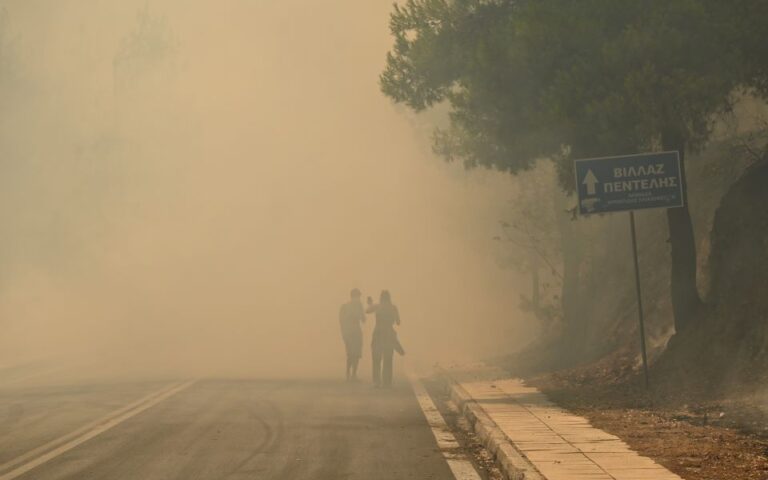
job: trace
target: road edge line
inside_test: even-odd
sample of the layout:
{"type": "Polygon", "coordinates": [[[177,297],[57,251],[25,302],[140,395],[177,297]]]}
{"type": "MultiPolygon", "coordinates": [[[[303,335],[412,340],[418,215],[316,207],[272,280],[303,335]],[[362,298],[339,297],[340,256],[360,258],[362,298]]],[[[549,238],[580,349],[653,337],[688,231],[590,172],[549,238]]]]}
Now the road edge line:
{"type": "Polygon", "coordinates": [[[448,384],[451,399],[456,405],[461,413],[469,423],[477,437],[492,455],[504,475],[510,480],[547,480],[524,454],[520,452],[498,426],[494,420],[487,415],[481,405],[444,369],[437,370],[448,384]]]}
{"type": "Polygon", "coordinates": [[[451,452],[461,446],[452,432],[424,386],[416,375],[409,371],[407,377],[423,414],[429,426],[441,452],[456,480],[483,480],[471,461],[466,454],[451,452]]]}

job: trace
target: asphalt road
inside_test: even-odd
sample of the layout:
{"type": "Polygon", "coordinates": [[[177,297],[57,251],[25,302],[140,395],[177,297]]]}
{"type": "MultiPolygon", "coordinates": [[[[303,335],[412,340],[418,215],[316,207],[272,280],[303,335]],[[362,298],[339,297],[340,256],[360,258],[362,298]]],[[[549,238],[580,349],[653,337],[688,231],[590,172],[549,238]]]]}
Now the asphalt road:
{"type": "Polygon", "coordinates": [[[144,382],[0,388],[0,480],[123,479],[308,479],[454,479],[408,383],[401,379],[392,390],[378,390],[365,383],[349,384],[333,380],[235,380],[214,379],[185,384],[170,382],[144,382]]]}

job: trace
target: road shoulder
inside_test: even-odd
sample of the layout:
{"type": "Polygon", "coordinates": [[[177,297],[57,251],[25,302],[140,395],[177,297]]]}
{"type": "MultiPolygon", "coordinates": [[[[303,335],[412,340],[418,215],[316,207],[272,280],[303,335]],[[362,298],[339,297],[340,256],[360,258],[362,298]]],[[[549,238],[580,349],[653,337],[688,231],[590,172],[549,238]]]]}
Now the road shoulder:
{"type": "Polygon", "coordinates": [[[617,437],[592,426],[586,419],[568,412],[551,403],[543,394],[534,388],[526,387],[520,379],[506,378],[500,370],[481,365],[444,370],[444,375],[450,383],[454,399],[496,458],[497,462],[509,479],[556,480],[570,478],[582,478],[586,480],[681,480],[677,476],[649,458],[641,456],[617,437]]]}

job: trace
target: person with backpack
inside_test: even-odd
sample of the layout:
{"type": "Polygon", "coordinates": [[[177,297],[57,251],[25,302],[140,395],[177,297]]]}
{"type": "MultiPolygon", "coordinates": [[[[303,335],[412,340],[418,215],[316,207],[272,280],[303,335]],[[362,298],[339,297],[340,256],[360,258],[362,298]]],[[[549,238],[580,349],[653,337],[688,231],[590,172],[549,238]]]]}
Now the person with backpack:
{"type": "Polygon", "coordinates": [[[393,354],[395,350],[402,355],[404,351],[398,339],[394,326],[400,324],[400,318],[398,309],[392,302],[390,292],[384,289],[381,293],[379,304],[374,304],[372,299],[368,296],[366,313],[374,313],[376,320],[372,338],[373,381],[375,386],[388,388],[392,385],[393,362],[393,354]]]}

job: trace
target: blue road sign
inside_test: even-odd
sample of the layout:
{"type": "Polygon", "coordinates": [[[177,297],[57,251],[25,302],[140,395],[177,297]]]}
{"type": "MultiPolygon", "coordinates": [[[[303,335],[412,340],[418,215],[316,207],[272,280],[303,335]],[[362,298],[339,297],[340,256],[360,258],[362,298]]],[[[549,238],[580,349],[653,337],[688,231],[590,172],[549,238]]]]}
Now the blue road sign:
{"type": "Polygon", "coordinates": [[[576,185],[579,203],[579,213],[584,214],[604,213],[654,208],[670,208],[683,206],[683,179],[681,173],[679,155],[677,151],[577,160],[575,161],[576,185]]]}

